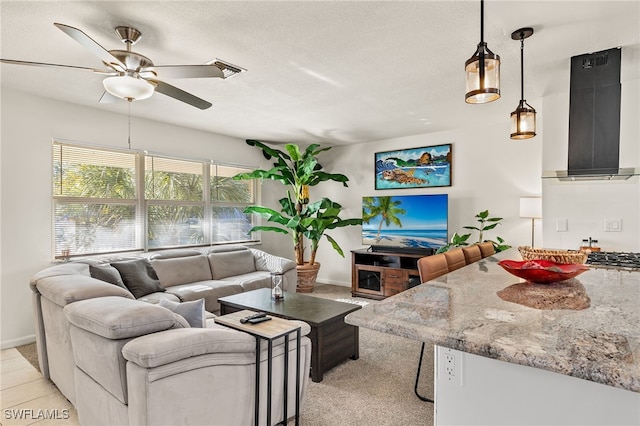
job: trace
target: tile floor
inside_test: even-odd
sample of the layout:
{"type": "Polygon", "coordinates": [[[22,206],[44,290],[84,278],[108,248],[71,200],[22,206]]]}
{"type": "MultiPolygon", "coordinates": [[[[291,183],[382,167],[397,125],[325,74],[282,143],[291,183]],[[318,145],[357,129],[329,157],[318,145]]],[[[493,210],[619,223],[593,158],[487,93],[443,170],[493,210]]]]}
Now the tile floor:
{"type": "Polygon", "coordinates": [[[76,412],[73,407],[51,382],[45,379],[15,348],[0,351],[0,424],[4,426],[16,426],[31,425],[44,426],[48,425],[63,426],[75,426],[79,425],[76,412]]]}

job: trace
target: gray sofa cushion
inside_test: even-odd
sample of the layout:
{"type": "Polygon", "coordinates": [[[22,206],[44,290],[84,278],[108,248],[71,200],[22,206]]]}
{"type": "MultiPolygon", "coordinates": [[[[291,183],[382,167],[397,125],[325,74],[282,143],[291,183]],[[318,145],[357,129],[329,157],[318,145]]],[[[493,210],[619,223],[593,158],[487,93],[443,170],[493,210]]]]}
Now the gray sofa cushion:
{"type": "Polygon", "coordinates": [[[211,252],[208,256],[212,274],[214,280],[217,280],[256,271],[253,253],[249,249],[226,252],[211,252]]]}
{"type": "Polygon", "coordinates": [[[201,298],[205,298],[205,310],[209,312],[216,313],[220,311],[220,306],[218,302],[218,298],[227,296],[243,292],[242,286],[236,283],[208,280],[210,281],[204,281],[168,287],[167,292],[175,295],[179,297],[182,302],[196,300],[201,298]]]}
{"type": "Polygon", "coordinates": [[[256,270],[283,273],[296,268],[296,264],[294,261],[281,257],[276,256],[257,249],[249,249],[254,254],[256,270]]]}
{"type": "Polygon", "coordinates": [[[155,271],[159,279],[162,286],[166,288],[171,286],[200,281],[211,280],[212,276],[209,262],[206,256],[200,254],[196,256],[190,256],[177,258],[159,259],[155,259],[151,260],[151,264],[155,271]]]}
{"type": "MultiPolygon", "coordinates": [[[[255,338],[250,335],[229,328],[201,329],[195,328],[191,329],[173,330],[159,334],[147,335],[131,341],[124,345],[122,353],[126,359],[140,366],[148,368],[156,367],[173,362],[208,353],[229,353],[233,354],[250,353],[252,358],[255,347],[255,338]]],[[[225,361],[229,364],[229,358],[225,361]]]]}
{"type": "Polygon", "coordinates": [[[124,289],[127,289],[122,279],[118,270],[114,267],[110,265],[90,265],[89,267],[90,273],[92,277],[118,286],[124,289]]]}
{"type": "Polygon", "coordinates": [[[131,291],[135,298],[139,298],[152,293],[165,291],[160,282],[155,271],[147,259],[138,259],[133,261],[115,262],[111,264],[118,270],[126,287],[131,291]]]}
{"type": "Polygon", "coordinates": [[[232,283],[239,284],[245,292],[262,288],[270,288],[271,284],[271,275],[269,272],[261,271],[256,271],[245,274],[243,274],[226,278],[221,281],[232,282],[232,283]]]}
{"type": "Polygon", "coordinates": [[[133,299],[133,295],[129,291],[106,282],[82,275],[61,275],[59,276],[52,276],[41,279],[37,282],[37,290],[45,298],[60,306],[64,306],[70,303],[82,300],[107,296],[118,296],[133,299]]]}
{"type": "Polygon", "coordinates": [[[181,324],[177,321],[172,312],[155,305],[139,301],[110,296],[87,300],[67,305],[64,310],[66,316],[70,323],[80,328],[108,339],[124,339],[143,335],[173,328],[182,328],[181,324]]]}
{"type": "Polygon", "coordinates": [[[200,328],[204,328],[206,325],[205,318],[204,299],[198,299],[198,300],[186,302],[174,302],[166,300],[160,300],[159,305],[183,317],[191,327],[200,328]]]}
{"type": "Polygon", "coordinates": [[[144,301],[148,303],[158,304],[160,300],[167,300],[176,302],[180,302],[180,298],[173,294],[166,292],[156,292],[144,296],[136,300],[144,301]]]}

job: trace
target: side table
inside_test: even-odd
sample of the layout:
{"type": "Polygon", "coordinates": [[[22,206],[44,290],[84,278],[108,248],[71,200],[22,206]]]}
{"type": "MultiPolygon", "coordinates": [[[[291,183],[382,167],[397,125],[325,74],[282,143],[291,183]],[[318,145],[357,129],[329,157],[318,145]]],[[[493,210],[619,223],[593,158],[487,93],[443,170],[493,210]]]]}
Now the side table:
{"type": "Polygon", "coordinates": [[[288,378],[289,356],[289,335],[296,332],[296,369],[295,410],[295,426],[299,425],[300,402],[299,398],[300,386],[300,349],[301,327],[291,321],[275,317],[270,320],[256,324],[241,324],[240,319],[256,312],[248,310],[243,310],[214,318],[216,323],[247,333],[255,337],[256,341],[256,366],[255,409],[255,425],[259,426],[260,372],[260,341],[264,340],[268,342],[267,365],[267,425],[271,426],[272,372],[273,341],[284,336],[284,359],[283,420],[282,424],[287,425],[288,409],[288,378]]]}

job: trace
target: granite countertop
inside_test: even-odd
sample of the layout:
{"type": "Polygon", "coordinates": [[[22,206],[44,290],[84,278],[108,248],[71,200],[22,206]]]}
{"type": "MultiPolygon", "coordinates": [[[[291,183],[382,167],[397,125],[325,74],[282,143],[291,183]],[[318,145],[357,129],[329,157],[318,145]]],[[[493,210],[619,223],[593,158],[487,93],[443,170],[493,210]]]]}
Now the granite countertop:
{"type": "Polygon", "coordinates": [[[349,314],[344,320],[350,324],[491,358],[547,370],[640,393],[640,272],[634,272],[592,268],[573,279],[548,285],[527,283],[503,270],[496,262],[503,259],[521,260],[517,249],[513,248],[477,262],[349,314]],[[553,294],[559,304],[538,303],[540,295],[553,294]],[[505,288],[509,294],[528,293],[523,297],[503,300],[505,288]],[[521,303],[528,295],[535,299],[533,303],[521,303]]]}

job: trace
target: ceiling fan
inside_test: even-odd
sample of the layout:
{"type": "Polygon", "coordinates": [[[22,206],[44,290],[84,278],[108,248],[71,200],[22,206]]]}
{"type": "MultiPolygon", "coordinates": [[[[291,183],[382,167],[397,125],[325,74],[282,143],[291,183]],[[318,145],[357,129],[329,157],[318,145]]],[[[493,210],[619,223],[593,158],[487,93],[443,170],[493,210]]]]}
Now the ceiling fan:
{"type": "Polygon", "coordinates": [[[24,61],[7,59],[0,59],[1,63],[47,67],[58,67],[89,71],[94,73],[109,76],[102,81],[105,91],[99,101],[103,103],[113,102],[118,98],[130,101],[145,99],[151,96],[155,91],[201,109],[212,107],[211,103],[161,80],[158,78],[227,78],[247,70],[217,59],[213,60],[201,65],[155,65],[149,58],[131,50],[131,46],[140,40],[142,34],[135,28],[120,26],[115,28],[116,33],[126,46],[126,50],[112,50],[108,51],[81,30],[64,24],[54,23],[54,25],[98,57],[109,68],[105,70],[76,66],[24,61]]]}

